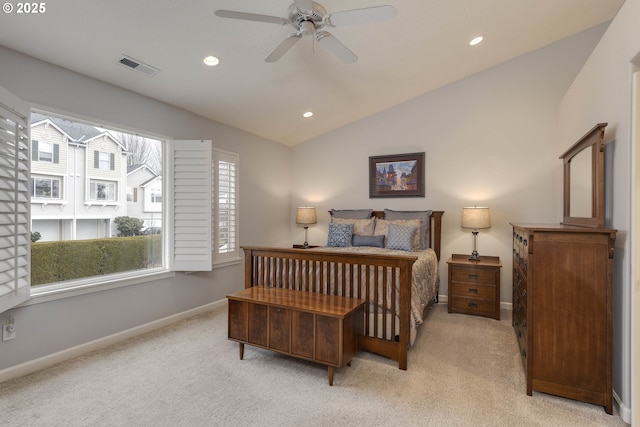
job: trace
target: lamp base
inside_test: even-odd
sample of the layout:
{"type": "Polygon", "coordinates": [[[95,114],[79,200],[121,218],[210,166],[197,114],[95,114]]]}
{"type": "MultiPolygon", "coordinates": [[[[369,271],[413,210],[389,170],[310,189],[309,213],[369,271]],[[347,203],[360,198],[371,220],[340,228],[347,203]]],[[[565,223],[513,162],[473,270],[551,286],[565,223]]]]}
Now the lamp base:
{"type": "Polygon", "coordinates": [[[482,260],[478,253],[477,248],[477,238],[478,232],[479,231],[476,230],[472,231],[473,241],[473,250],[471,255],[468,260],[478,261],[482,260]]]}
{"type": "Polygon", "coordinates": [[[469,257],[468,259],[474,261],[479,261],[483,259],[479,256],[479,255],[477,251],[474,251],[469,257]]]}
{"type": "Polygon", "coordinates": [[[307,249],[309,248],[309,244],[307,240],[307,237],[308,225],[304,225],[305,236],[305,240],[303,245],[303,249],[307,249]]]}

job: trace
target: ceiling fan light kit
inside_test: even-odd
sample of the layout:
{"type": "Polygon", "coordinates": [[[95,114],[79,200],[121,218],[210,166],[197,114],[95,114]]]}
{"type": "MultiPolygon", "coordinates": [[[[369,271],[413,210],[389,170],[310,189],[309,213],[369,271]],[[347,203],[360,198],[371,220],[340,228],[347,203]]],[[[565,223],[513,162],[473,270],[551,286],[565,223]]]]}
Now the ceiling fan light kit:
{"type": "Polygon", "coordinates": [[[265,59],[266,62],[274,62],[281,58],[302,36],[313,35],[317,42],[345,63],[355,63],[358,58],[353,52],[327,31],[321,31],[325,26],[332,27],[382,21],[392,19],[396,14],[395,9],[388,5],[342,11],[331,14],[326,12],[325,8],[320,4],[310,0],[296,0],[288,9],[288,18],[226,10],[216,10],[215,15],[219,17],[269,23],[280,25],[290,24],[297,31],[287,36],[265,59]]]}

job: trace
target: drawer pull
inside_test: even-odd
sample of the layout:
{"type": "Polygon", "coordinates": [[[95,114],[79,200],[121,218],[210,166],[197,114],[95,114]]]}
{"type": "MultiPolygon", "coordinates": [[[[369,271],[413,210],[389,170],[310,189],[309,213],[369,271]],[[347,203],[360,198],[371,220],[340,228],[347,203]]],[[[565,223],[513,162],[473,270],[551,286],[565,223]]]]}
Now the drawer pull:
{"type": "Polygon", "coordinates": [[[471,308],[477,308],[478,306],[478,304],[473,302],[469,302],[468,305],[471,308]]]}
{"type": "Polygon", "coordinates": [[[468,275],[469,279],[478,279],[478,274],[470,274],[468,275]]]}
{"type": "Polygon", "coordinates": [[[469,287],[468,292],[474,294],[478,294],[478,289],[474,288],[470,288],[469,287]]]}

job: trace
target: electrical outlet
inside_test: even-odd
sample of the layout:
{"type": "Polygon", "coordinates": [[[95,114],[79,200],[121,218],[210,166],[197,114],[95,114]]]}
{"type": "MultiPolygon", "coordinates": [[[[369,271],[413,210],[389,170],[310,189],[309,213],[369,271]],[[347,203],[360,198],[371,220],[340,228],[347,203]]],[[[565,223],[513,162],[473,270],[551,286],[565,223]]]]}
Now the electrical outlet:
{"type": "Polygon", "coordinates": [[[16,336],[14,323],[11,320],[11,323],[3,325],[2,328],[2,341],[6,341],[14,339],[16,336]]]}

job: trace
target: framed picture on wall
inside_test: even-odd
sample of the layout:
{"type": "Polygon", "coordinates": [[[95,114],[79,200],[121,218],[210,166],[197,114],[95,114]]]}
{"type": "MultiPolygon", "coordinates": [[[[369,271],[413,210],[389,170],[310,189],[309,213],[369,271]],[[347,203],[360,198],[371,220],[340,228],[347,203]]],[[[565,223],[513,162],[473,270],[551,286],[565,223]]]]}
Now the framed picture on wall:
{"type": "Polygon", "coordinates": [[[424,152],[419,153],[414,153],[374,156],[369,156],[369,198],[395,197],[425,197],[425,179],[424,152]]]}

